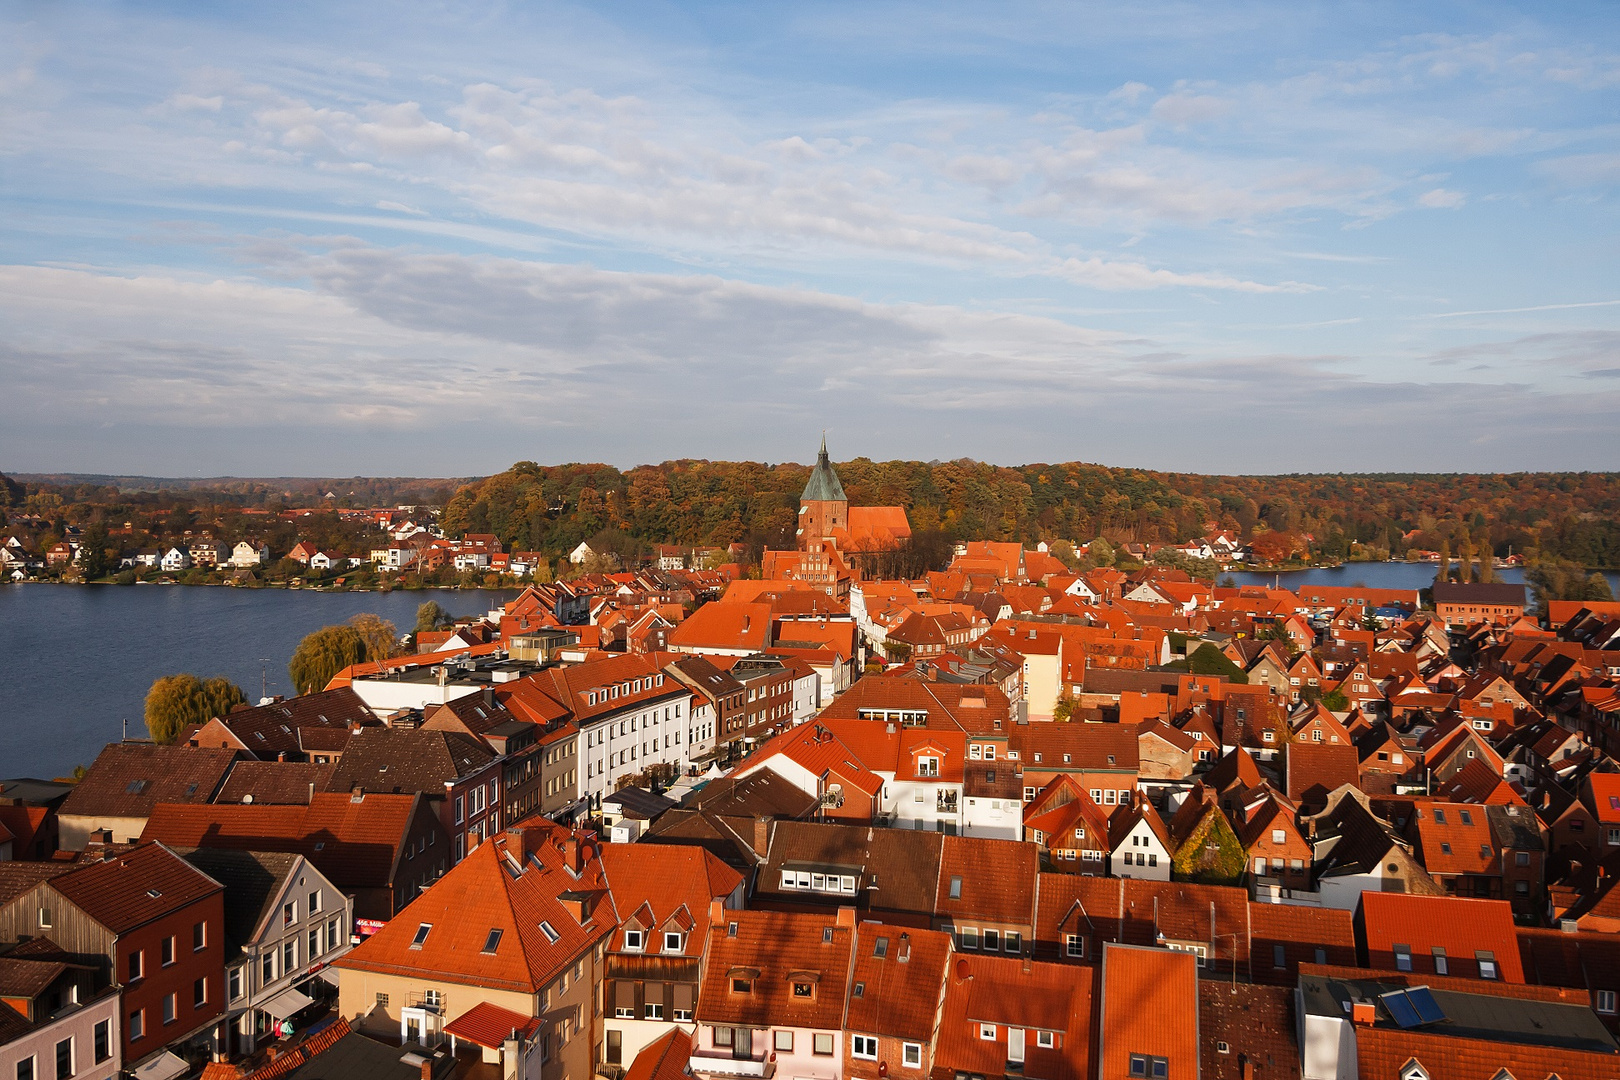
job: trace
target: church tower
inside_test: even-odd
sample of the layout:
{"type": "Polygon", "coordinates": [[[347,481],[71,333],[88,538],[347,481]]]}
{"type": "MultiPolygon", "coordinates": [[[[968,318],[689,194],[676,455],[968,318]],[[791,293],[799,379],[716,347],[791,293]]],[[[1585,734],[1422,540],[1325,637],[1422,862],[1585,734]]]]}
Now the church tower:
{"type": "Polygon", "coordinates": [[[831,536],[835,530],[842,531],[848,528],[848,502],[836,473],[830,464],[824,434],[817,462],[801,497],[797,543],[800,550],[807,550],[810,544],[831,536]]]}

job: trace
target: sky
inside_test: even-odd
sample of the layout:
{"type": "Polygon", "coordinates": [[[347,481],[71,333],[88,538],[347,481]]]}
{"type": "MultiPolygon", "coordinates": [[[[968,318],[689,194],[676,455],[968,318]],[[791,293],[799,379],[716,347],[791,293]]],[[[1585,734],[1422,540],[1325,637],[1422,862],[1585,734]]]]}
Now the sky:
{"type": "Polygon", "coordinates": [[[0,471],[168,475],[476,475],[522,461],[632,464],[682,458],[811,461],[824,430],[834,458],[967,458],[1009,464],[1076,460],[1196,472],[1613,470],[1620,465],[1620,9],[1612,4],[804,3],[66,4],[0,1],[0,471]]]}

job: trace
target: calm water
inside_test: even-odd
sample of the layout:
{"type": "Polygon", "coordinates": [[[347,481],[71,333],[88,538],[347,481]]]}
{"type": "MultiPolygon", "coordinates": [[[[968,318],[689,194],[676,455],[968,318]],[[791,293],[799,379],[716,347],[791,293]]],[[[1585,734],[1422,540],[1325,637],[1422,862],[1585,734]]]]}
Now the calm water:
{"type": "Polygon", "coordinates": [[[482,613],[511,597],[515,592],[427,590],[384,593],[341,593],[174,586],[72,586],[48,584],[0,584],[0,777],[62,775],[93,760],[104,744],[118,739],[127,718],[131,736],[144,736],[143,701],[154,677],[184,671],[203,677],[223,674],[242,687],[252,701],[259,696],[263,669],[269,694],[291,694],[287,663],[300,638],[314,630],[368,611],[390,620],[403,632],[414,627],[416,606],[430,598],[455,615],[482,613]]]}
{"type": "MultiPolygon", "coordinates": [[[[1271,585],[1275,580],[1281,587],[1292,590],[1304,585],[1326,585],[1349,586],[1360,584],[1372,588],[1420,589],[1432,585],[1439,565],[1431,563],[1380,562],[1347,564],[1338,568],[1321,568],[1274,573],[1234,572],[1230,574],[1240,585],[1255,584],[1271,585]]],[[[1497,569],[1498,580],[1508,583],[1522,583],[1524,578],[1522,569],[1497,569]]],[[[1620,597],[1620,575],[1607,574],[1611,587],[1620,597]]]]}

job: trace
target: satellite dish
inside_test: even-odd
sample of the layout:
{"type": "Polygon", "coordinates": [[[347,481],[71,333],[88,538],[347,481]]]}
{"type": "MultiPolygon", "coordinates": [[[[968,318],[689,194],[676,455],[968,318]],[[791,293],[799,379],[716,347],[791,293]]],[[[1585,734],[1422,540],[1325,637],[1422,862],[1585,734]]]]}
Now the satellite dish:
{"type": "Polygon", "coordinates": [[[960,980],[964,980],[970,977],[970,965],[966,958],[961,958],[956,962],[955,969],[956,977],[960,980]]]}

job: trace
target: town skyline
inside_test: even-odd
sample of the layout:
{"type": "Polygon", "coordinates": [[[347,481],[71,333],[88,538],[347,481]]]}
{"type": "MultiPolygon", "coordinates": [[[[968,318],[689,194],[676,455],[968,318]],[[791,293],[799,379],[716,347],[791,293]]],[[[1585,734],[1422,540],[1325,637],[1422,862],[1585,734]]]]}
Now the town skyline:
{"type": "Polygon", "coordinates": [[[1619,77],[1612,8],[1582,4],[1544,13],[1435,4],[1306,11],[1278,6],[969,9],[741,8],[405,8],[384,28],[352,5],[293,7],[279,15],[97,5],[0,15],[12,48],[0,84],[7,113],[0,309],[11,332],[0,350],[0,460],[8,470],[204,474],[488,475],[519,457],[630,463],[678,458],[795,460],[823,426],[848,455],[1009,463],[1060,460],[1219,473],[1604,469],[1620,461],[1615,346],[1620,339],[1613,192],[1620,155],[1604,101],[1619,77]],[[522,453],[494,448],[493,432],[525,431],[522,453]]]}

